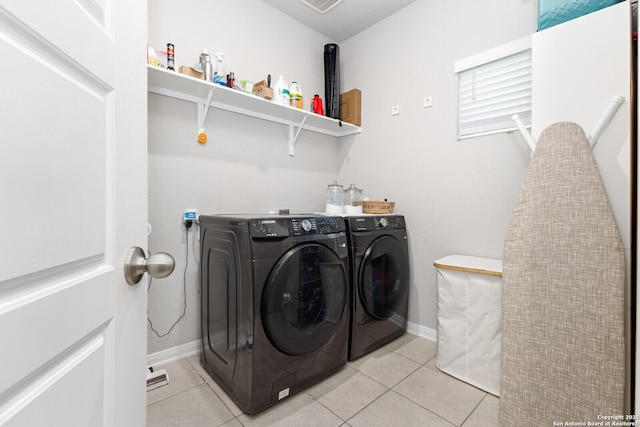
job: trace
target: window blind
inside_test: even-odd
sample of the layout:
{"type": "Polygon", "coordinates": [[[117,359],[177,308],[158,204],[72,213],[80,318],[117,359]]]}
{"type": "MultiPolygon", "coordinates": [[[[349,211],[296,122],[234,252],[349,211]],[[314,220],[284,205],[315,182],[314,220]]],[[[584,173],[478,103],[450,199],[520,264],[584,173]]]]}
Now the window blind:
{"type": "Polygon", "coordinates": [[[526,38],[454,63],[454,71],[459,77],[458,140],[484,135],[512,131],[517,129],[510,116],[518,114],[526,126],[530,126],[531,120],[532,67],[531,54],[531,38],[526,38]]]}

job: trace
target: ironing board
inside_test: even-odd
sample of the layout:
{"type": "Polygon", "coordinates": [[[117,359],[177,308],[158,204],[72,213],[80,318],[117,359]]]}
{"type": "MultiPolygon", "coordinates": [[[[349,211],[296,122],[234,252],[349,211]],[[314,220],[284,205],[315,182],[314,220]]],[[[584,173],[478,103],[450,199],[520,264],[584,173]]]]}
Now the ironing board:
{"type": "Polygon", "coordinates": [[[503,284],[500,423],[501,427],[569,425],[564,422],[599,422],[602,416],[623,414],[625,374],[624,341],[624,256],[620,236],[587,138],[581,128],[573,123],[561,122],[549,126],[541,135],[526,173],[525,180],[506,236],[503,258],[503,284]]]}

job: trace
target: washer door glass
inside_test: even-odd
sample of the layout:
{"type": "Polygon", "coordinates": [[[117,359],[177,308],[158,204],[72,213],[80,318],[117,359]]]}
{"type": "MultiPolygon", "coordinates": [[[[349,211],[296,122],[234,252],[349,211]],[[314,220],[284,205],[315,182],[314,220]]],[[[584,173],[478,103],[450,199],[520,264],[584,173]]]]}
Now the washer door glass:
{"type": "Polygon", "coordinates": [[[270,273],[262,295],[261,308],[262,321],[267,334],[272,343],[278,350],[291,355],[300,355],[313,352],[323,346],[332,338],[340,323],[346,307],[347,289],[347,277],[343,263],[336,253],[321,244],[304,244],[292,248],[280,258],[270,273]]]}
{"type": "Polygon", "coordinates": [[[369,316],[380,320],[388,318],[398,311],[403,302],[404,295],[408,290],[409,282],[409,266],[406,251],[400,241],[390,236],[383,236],[374,240],[369,246],[365,252],[360,268],[358,284],[361,303],[369,316]]]}

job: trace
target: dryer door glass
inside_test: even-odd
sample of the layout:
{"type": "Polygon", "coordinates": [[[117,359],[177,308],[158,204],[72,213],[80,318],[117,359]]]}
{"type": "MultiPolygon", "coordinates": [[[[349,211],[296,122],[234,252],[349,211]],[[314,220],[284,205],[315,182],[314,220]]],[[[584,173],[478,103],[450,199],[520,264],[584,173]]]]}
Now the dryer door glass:
{"type": "Polygon", "coordinates": [[[409,285],[409,266],[407,254],[400,241],[390,236],[382,236],[373,241],[366,250],[361,263],[358,281],[360,300],[368,315],[377,319],[386,319],[399,312],[406,300],[405,296],[409,285]]]}
{"type": "Polygon", "coordinates": [[[263,324],[269,338],[274,346],[282,352],[293,355],[300,355],[313,352],[324,345],[332,338],[338,327],[346,310],[347,288],[347,278],[343,262],[336,253],[324,246],[317,244],[304,244],[291,249],[279,259],[270,274],[264,289],[261,302],[261,315],[263,324]]]}

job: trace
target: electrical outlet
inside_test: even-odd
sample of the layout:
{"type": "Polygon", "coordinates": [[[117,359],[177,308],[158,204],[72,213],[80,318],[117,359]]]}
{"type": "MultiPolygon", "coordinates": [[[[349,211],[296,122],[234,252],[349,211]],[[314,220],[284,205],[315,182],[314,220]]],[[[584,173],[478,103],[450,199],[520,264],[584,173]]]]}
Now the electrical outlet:
{"type": "Polygon", "coordinates": [[[399,105],[394,105],[396,106],[392,106],[391,113],[392,116],[399,115],[400,113],[400,109],[399,105]]]}
{"type": "Polygon", "coordinates": [[[433,100],[431,96],[427,97],[425,97],[423,103],[423,107],[425,108],[432,107],[433,103],[433,100]]]}
{"type": "Polygon", "coordinates": [[[182,220],[184,224],[188,221],[198,222],[199,215],[197,211],[197,209],[186,209],[183,213],[182,220]]]}

